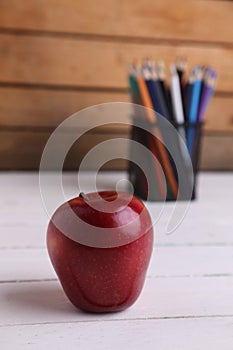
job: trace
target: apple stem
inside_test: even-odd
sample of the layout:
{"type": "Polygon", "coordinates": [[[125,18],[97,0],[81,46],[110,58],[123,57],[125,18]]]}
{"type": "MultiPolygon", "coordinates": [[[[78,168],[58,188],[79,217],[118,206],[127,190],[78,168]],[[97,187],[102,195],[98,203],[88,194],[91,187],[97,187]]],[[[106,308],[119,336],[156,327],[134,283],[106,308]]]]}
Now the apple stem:
{"type": "Polygon", "coordinates": [[[81,192],[79,195],[80,198],[84,199],[85,203],[86,202],[89,200],[87,196],[84,192],[81,192]]]}

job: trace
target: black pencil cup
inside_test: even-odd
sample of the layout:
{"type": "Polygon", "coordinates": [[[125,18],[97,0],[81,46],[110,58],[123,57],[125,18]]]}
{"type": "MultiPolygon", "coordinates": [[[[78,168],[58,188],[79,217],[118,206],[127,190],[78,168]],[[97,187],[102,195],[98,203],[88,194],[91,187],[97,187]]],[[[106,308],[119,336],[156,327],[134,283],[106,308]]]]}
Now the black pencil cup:
{"type": "Polygon", "coordinates": [[[131,136],[130,151],[128,167],[129,179],[134,188],[134,194],[143,200],[155,201],[194,200],[196,197],[196,183],[199,166],[200,150],[201,146],[202,122],[177,124],[169,122],[163,118],[158,119],[156,123],[147,121],[143,118],[132,117],[131,136]]]}

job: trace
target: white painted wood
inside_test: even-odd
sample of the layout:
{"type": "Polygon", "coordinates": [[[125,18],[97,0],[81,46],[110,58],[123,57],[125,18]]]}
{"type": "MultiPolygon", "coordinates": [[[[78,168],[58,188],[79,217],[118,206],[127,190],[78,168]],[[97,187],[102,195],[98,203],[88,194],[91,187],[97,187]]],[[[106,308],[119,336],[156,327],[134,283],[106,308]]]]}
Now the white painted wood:
{"type": "Polygon", "coordinates": [[[153,253],[147,276],[168,277],[184,276],[188,277],[207,276],[228,275],[233,277],[233,249],[231,246],[225,247],[209,247],[189,246],[183,247],[175,246],[171,247],[167,246],[161,247],[155,247],[153,253]]]}
{"type": "MultiPolygon", "coordinates": [[[[232,231],[233,223],[232,208],[233,186],[233,176],[231,173],[217,174],[204,173],[199,175],[199,199],[191,203],[189,210],[181,224],[174,233],[170,235],[166,235],[166,227],[173,208],[173,203],[166,203],[164,210],[159,218],[160,205],[155,203],[146,203],[154,220],[159,219],[155,226],[156,234],[156,241],[157,245],[224,245],[228,244],[233,245],[233,238],[232,231]]],[[[1,234],[0,247],[39,247],[44,246],[44,238],[47,224],[49,219],[43,207],[40,195],[38,177],[37,173],[0,173],[0,207],[1,211],[0,220],[0,230],[1,234]]],[[[99,187],[108,189],[114,187],[117,181],[127,177],[126,173],[103,173],[99,182],[99,187]]],[[[68,198],[72,197],[79,191],[77,187],[77,174],[73,173],[66,173],[64,176],[64,188],[68,198]]],[[[88,187],[88,182],[91,177],[90,173],[85,173],[84,180],[84,191],[90,191],[94,189],[88,187]]],[[[51,183],[50,191],[52,196],[55,195],[56,190],[51,183]]]]}
{"type": "Polygon", "coordinates": [[[47,251],[45,248],[39,249],[20,249],[4,250],[0,251],[0,282],[9,281],[9,282],[18,281],[42,280],[53,279],[57,277],[52,266],[49,259],[47,251]]]}
{"type": "MultiPolygon", "coordinates": [[[[172,235],[166,235],[166,228],[174,203],[166,203],[163,211],[160,216],[160,204],[147,202],[147,205],[154,220],[158,219],[155,225],[156,235],[155,246],[144,289],[136,304],[124,312],[112,314],[88,314],[75,309],[65,296],[49,261],[45,245],[46,227],[49,219],[42,204],[37,173],[23,173],[1,172],[0,177],[0,348],[5,350],[30,348],[39,349],[50,347],[56,349],[63,349],[67,346],[71,349],[138,349],[179,350],[183,349],[198,350],[206,349],[217,350],[233,350],[233,237],[232,233],[233,221],[232,213],[233,173],[201,173],[198,180],[198,200],[192,202],[188,212],[180,225],[172,235]]],[[[99,189],[112,189],[121,178],[128,178],[126,173],[106,173],[101,174],[98,180],[99,189]]],[[[79,193],[76,173],[65,173],[63,180],[64,190],[68,199],[79,193]]],[[[81,190],[87,192],[95,189],[89,184],[93,174],[85,173],[81,190]]],[[[50,195],[56,197],[56,190],[51,177],[49,185],[50,195]]]]}
{"type": "Polygon", "coordinates": [[[45,248],[46,225],[40,226],[33,225],[29,226],[20,226],[16,225],[14,226],[12,221],[12,226],[0,226],[0,249],[10,249],[41,248],[45,248]]]}
{"type": "Polygon", "coordinates": [[[82,350],[101,350],[106,349],[139,350],[143,349],[152,350],[180,350],[184,349],[193,350],[202,350],[206,349],[217,350],[232,350],[233,338],[232,326],[233,324],[233,317],[228,318],[186,319],[168,319],[158,320],[154,319],[111,321],[75,323],[47,324],[26,326],[0,327],[0,348],[6,350],[11,350],[15,348],[22,350],[29,348],[33,350],[50,349],[62,350],[68,348],[71,350],[81,349],[82,350]]]}
{"type": "MultiPolygon", "coordinates": [[[[186,218],[178,229],[171,235],[166,235],[164,232],[164,228],[166,224],[166,221],[159,221],[155,228],[155,246],[187,246],[191,245],[204,246],[212,246],[216,245],[220,246],[224,246],[228,245],[233,246],[233,237],[232,230],[233,224],[225,222],[222,218],[223,223],[212,222],[212,220],[207,221],[207,217],[205,224],[201,223],[199,228],[197,219],[194,223],[186,218]]],[[[0,226],[0,248],[21,248],[19,249],[34,247],[40,248],[45,246],[45,238],[47,226],[47,221],[44,225],[38,226],[39,225],[23,226],[22,224],[18,224],[10,226],[0,226]]]]}
{"type": "Polygon", "coordinates": [[[92,314],[84,313],[73,307],[64,294],[58,281],[44,282],[10,283],[0,284],[0,325],[29,324],[55,322],[90,321],[132,319],[175,317],[226,316],[233,316],[233,278],[221,277],[192,277],[188,278],[148,278],[143,291],[136,304],[123,312],[107,314],[92,314]]]}
{"type": "MultiPolygon", "coordinates": [[[[202,246],[185,247],[181,246],[160,246],[154,248],[147,275],[155,277],[187,277],[210,276],[233,276],[233,249],[231,246],[221,247],[215,247],[211,246],[207,248],[202,246]]],[[[56,276],[49,259],[46,248],[40,249],[22,249],[0,250],[0,281],[20,281],[41,280],[54,279],[56,276]]]]}
{"type": "Polygon", "coordinates": [[[45,226],[49,219],[43,208],[40,198],[32,198],[25,196],[21,198],[11,194],[12,198],[8,198],[8,200],[1,204],[1,208],[0,227],[13,227],[17,229],[20,228],[40,226],[45,226]]]}

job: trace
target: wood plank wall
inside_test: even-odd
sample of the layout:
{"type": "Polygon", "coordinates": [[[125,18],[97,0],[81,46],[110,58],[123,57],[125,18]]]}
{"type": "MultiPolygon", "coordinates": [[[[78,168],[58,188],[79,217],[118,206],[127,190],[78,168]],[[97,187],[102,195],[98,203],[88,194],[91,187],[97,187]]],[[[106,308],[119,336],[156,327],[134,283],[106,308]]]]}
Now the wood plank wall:
{"type": "MultiPolygon", "coordinates": [[[[178,55],[187,57],[189,66],[199,63],[213,65],[219,74],[217,90],[206,116],[201,165],[202,169],[233,170],[233,25],[233,3],[229,1],[189,1],[137,0],[102,0],[95,2],[91,0],[0,0],[0,134],[1,138],[0,149],[0,169],[37,169],[44,146],[52,130],[69,115],[83,108],[99,103],[129,100],[127,88],[126,65],[134,59],[149,56],[159,59],[164,59],[167,65],[175,60],[178,55]]],[[[113,127],[112,130],[98,130],[87,137],[77,151],[77,147],[66,163],[67,168],[76,167],[82,156],[94,144],[117,135],[128,137],[128,129],[113,127]]],[[[120,169],[126,167],[126,162],[119,160],[105,166],[120,169]]]]}

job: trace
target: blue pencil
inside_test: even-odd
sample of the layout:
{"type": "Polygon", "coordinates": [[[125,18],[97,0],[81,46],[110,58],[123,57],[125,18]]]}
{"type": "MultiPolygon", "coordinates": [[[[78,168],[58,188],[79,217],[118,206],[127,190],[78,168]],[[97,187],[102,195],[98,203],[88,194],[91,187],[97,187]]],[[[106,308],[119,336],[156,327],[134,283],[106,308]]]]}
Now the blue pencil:
{"type": "Polygon", "coordinates": [[[214,87],[217,76],[217,75],[214,71],[209,68],[205,71],[202,87],[201,96],[200,101],[197,118],[198,121],[202,121],[204,117],[205,113],[206,110],[210,100],[214,92],[214,87]]]}
{"type": "Polygon", "coordinates": [[[189,113],[188,119],[189,117],[189,122],[194,123],[197,121],[198,108],[200,99],[201,86],[202,80],[202,70],[200,66],[196,66],[193,72],[195,79],[193,83],[192,95],[191,97],[189,113]]]}
{"type": "MultiPolygon", "coordinates": [[[[191,73],[191,93],[190,104],[188,112],[188,119],[190,123],[196,123],[197,121],[199,104],[200,102],[200,97],[202,82],[202,74],[203,76],[202,68],[199,66],[195,66],[197,67],[194,67],[191,73]]],[[[194,142],[195,134],[195,130],[194,126],[189,126],[187,132],[187,146],[190,154],[192,154],[192,151],[194,142]]]]}
{"type": "Polygon", "coordinates": [[[191,82],[190,80],[186,83],[184,91],[184,106],[185,116],[185,120],[188,121],[189,115],[190,106],[191,102],[191,99],[193,87],[193,82],[191,82]]]}
{"type": "Polygon", "coordinates": [[[156,93],[155,95],[153,80],[151,79],[145,79],[147,87],[148,90],[151,98],[154,109],[156,112],[161,114],[162,112],[161,113],[161,108],[159,98],[158,100],[156,93]]]}
{"type": "Polygon", "coordinates": [[[162,91],[160,82],[158,79],[157,74],[154,67],[153,68],[152,63],[147,64],[149,63],[146,62],[143,67],[143,75],[145,79],[146,83],[152,102],[154,108],[156,112],[160,114],[167,119],[169,119],[170,118],[169,113],[165,99],[162,91]]]}

